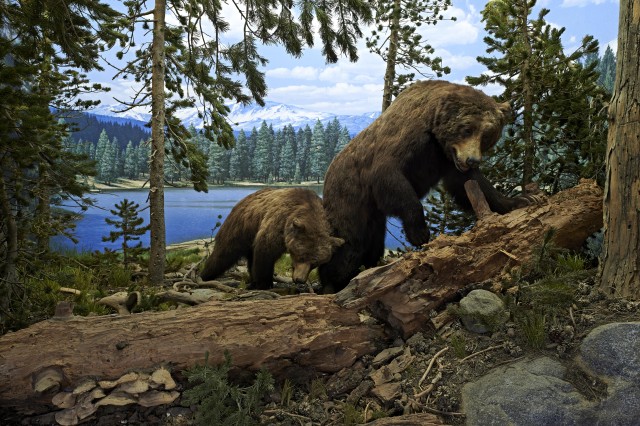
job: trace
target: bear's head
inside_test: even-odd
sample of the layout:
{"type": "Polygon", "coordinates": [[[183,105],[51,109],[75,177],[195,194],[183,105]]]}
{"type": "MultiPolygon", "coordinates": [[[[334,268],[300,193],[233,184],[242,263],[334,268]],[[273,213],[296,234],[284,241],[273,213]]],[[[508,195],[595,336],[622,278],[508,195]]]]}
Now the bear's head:
{"type": "Polygon", "coordinates": [[[287,251],[290,255],[292,260],[293,272],[292,277],[294,282],[299,283],[303,283],[307,281],[310,272],[315,268],[328,262],[331,258],[335,249],[343,245],[345,240],[331,236],[329,232],[329,225],[326,219],[318,221],[317,212],[313,215],[299,214],[291,218],[285,225],[285,243],[287,251]]]}
{"type": "Polygon", "coordinates": [[[442,99],[440,105],[439,124],[434,133],[444,150],[446,155],[455,165],[458,170],[465,172],[472,168],[478,168],[482,159],[482,154],[496,144],[501,135],[503,127],[510,115],[511,110],[508,102],[498,103],[480,91],[470,88],[466,90],[452,92],[442,99]]]}

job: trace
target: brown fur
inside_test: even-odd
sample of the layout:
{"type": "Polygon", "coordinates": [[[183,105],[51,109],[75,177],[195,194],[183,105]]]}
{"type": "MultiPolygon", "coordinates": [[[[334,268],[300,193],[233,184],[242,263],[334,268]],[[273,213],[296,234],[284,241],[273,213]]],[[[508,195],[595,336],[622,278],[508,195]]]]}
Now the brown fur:
{"type": "Polygon", "coordinates": [[[429,234],[420,200],[441,180],[457,202],[464,208],[470,207],[464,188],[464,182],[472,178],[478,181],[493,211],[504,213],[530,202],[524,198],[508,198],[497,192],[478,169],[482,154],[496,143],[509,116],[508,104],[499,104],[483,93],[470,87],[442,81],[422,81],[414,84],[402,92],[384,113],[350,142],[334,159],[327,171],[323,194],[323,204],[335,235],[345,240],[345,245],[336,251],[330,262],[319,268],[323,286],[338,290],[342,289],[361,267],[374,267],[383,253],[387,216],[400,217],[408,241],[416,247],[428,242],[429,234]]]}
{"type": "Polygon", "coordinates": [[[311,270],[329,260],[335,247],[341,245],[344,241],[330,235],[330,227],[323,210],[321,199],[311,190],[300,188],[271,189],[267,188],[256,192],[244,198],[234,207],[216,235],[213,252],[206,261],[200,275],[203,280],[211,280],[217,278],[244,256],[247,260],[252,283],[256,288],[267,289],[272,287],[273,281],[274,264],[283,253],[288,252],[291,256],[293,264],[293,279],[297,282],[305,282],[311,270]]]}

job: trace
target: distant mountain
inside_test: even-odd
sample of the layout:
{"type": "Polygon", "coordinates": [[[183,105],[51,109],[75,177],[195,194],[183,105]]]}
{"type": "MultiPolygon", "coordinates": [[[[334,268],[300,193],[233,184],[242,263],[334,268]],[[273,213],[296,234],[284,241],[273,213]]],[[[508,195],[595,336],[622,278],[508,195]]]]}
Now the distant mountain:
{"type": "MultiPolygon", "coordinates": [[[[318,119],[325,125],[336,117],[342,126],[346,126],[352,135],[356,135],[380,115],[376,111],[359,115],[339,115],[331,113],[310,111],[299,107],[267,101],[264,107],[254,104],[245,106],[238,104],[229,105],[230,111],[228,118],[234,130],[250,131],[254,128],[259,128],[263,121],[277,130],[289,125],[296,129],[303,128],[308,124],[312,129],[318,119]]],[[[119,113],[123,108],[119,105],[102,105],[88,112],[102,122],[113,121],[122,124],[126,123],[143,127],[150,120],[151,114],[137,110],[131,110],[119,113]]],[[[203,123],[195,108],[180,110],[177,115],[187,127],[192,125],[196,128],[201,128],[203,123]]]]}

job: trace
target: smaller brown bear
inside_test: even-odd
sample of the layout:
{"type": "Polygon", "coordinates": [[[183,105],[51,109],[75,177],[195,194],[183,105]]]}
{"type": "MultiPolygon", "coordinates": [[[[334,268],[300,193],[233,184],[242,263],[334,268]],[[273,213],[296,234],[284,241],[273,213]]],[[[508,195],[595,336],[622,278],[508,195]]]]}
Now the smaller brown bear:
{"type": "Polygon", "coordinates": [[[293,265],[293,280],[297,283],[305,283],[312,269],[329,261],[335,248],[343,244],[344,240],[330,236],[330,226],[324,212],[320,197],[312,191],[304,188],[286,188],[280,189],[267,188],[258,191],[244,198],[234,207],[216,235],[213,252],[206,261],[200,275],[203,280],[212,280],[220,276],[238,261],[242,257],[246,258],[253,288],[262,289],[273,288],[274,263],[286,252],[290,254],[293,265]]]}

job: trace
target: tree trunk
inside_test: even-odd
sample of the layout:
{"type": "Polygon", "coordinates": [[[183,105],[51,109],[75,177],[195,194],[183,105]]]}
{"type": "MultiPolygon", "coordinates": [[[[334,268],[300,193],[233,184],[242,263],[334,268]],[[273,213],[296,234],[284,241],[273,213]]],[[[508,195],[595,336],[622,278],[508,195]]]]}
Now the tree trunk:
{"type": "Polygon", "coordinates": [[[385,75],[384,75],[383,98],[381,112],[384,112],[390,105],[393,99],[393,87],[396,73],[395,70],[399,39],[400,25],[400,9],[401,7],[400,0],[394,0],[390,26],[390,31],[389,46],[387,54],[385,75]]]}
{"type": "Polygon", "coordinates": [[[165,76],[165,24],[166,0],[155,0],[154,23],[152,48],[152,145],[149,171],[150,177],[150,192],[149,196],[150,208],[150,245],[149,279],[152,285],[161,285],[164,277],[166,244],[164,204],[164,167],[165,145],[165,86],[164,82],[165,76]]]}
{"type": "Polygon", "coordinates": [[[602,258],[601,288],[606,294],[640,301],[640,104],[640,85],[638,78],[640,71],[640,5],[637,1],[621,0],[620,9],[616,78],[614,92],[609,111],[609,126],[606,163],[607,171],[607,180],[604,193],[604,223],[605,227],[604,250],[602,258]]]}
{"type": "MultiPolygon", "coordinates": [[[[5,246],[0,248],[0,252],[2,255],[0,266],[0,326],[4,325],[4,317],[10,310],[10,303],[14,287],[18,284],[17,266],[18,256],[18,227],[13,209],[11,205],[10,198],[11,198],[5,183],[5,170],[4,166],[0,172],[0,212],[3,218],[2,223],[0,223],[0,245],[5,246]]],[[[0,162],[3,166],[7,163],[3,161],[0,162]]]]}
{"type": "Polygon", "coordinates": [[[171,364],[172,368],[180,370],[202,362],[207,351],[212,364],[222,363],[224,351],[229,350],[235,367],[252,370],[266,367],[276,376],[293,375],[307,377],[318,373],[332,373],[351,366],[358,357],[377,352],[382,344],[400,335],[405,338],[419,331],[427,333],[438,328],[432,314],[457,298],[468,286],[499,279],[513,268],[524,265],[550,229],[555,229],[555,242],[559,247],[578,248],[591,233],[602,227],[602,192],[593,182],[585,181],[576,187],[551,197],[548,203],[532,206],[503,215],[491,214],[478,221],[473,229],[459,237],[441,236],[425,246],[423,251],[408,253],[393,263],[361,272],[342,292],[335,295],[309,295],[287,296],[269,300],[235,301],[212,301],[197,306],[164,312],[149,312],[125,316],[75,317],[56,317],[0,338],[0,405],[19,406],[29,402],[31,408],[50,402],[52,394],[34,391],[45,371],[57,378],[48,389],[73,386],[83,378],[115,379],[132,370],[150,370],[161,364],[171,364]]]}

